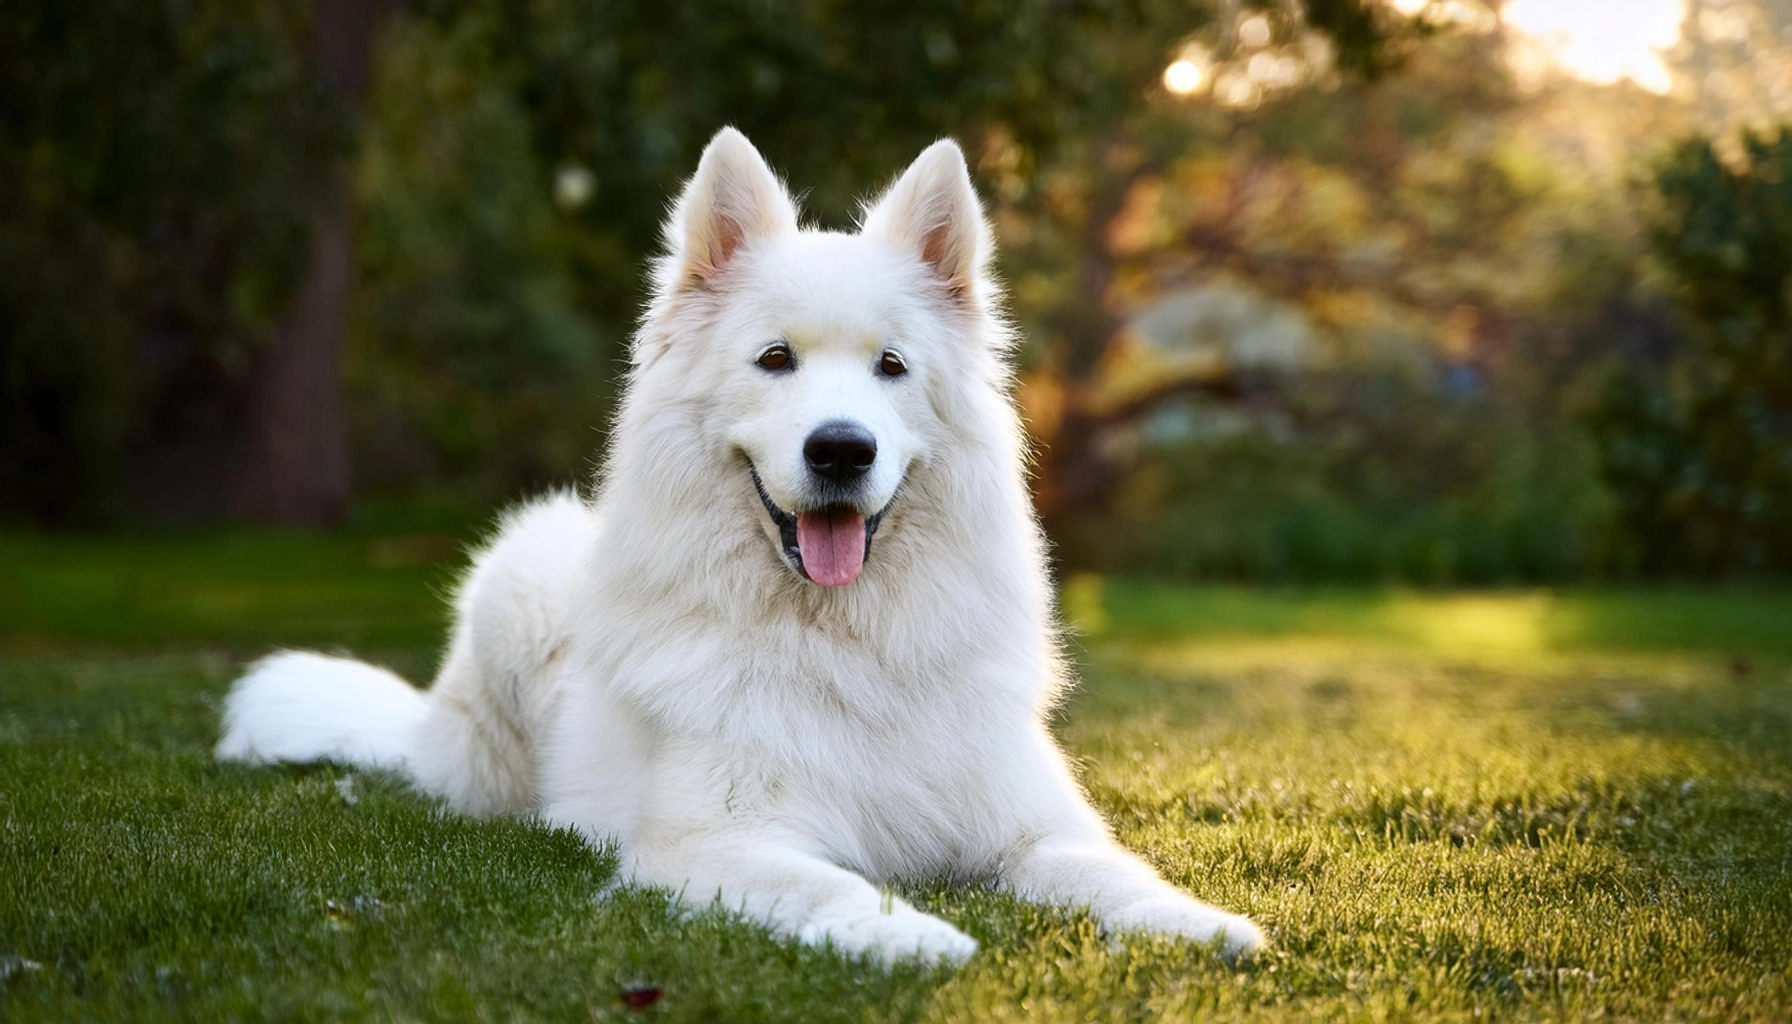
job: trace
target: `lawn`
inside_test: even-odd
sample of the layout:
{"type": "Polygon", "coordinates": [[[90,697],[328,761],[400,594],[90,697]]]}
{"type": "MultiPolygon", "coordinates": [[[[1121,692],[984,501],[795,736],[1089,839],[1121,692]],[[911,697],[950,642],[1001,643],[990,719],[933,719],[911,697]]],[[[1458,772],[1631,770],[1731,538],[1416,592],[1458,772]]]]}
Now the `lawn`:
{"type": "Polygon", "coordinates": [[[1106,941],[1079,915],[1025,906],[991,892],[922,885],[906,893],[980,938],[983,949],[962,970],[877,969],[781,942],[724,914],[679,914],[658,894],[611,886],[612,865],[565,834],[520,821],[471,821],[445,815],[386,778],[330,767],[248,770],[210,761],[218,700],[241,662],[276,643],[348,648],[423,679],[445,626],[439,598],[451,580],[460,532],[377,521],[325,539],[254,533],[127,540],[0,538],[0,1019],[575,1019],[688,1021],[809,1020],[1760,1020],[1792,1020],[1792,592],[1764,590],[1448,594],[1373,590],[1261,591],[1072,579],[1065,589],[1084,681],[1058,728],[1123,840],[1192,892],[1260,919],[1275,948],[1249,966],[1231,969],[1201,949],[1153,940],[1106,941]]]}

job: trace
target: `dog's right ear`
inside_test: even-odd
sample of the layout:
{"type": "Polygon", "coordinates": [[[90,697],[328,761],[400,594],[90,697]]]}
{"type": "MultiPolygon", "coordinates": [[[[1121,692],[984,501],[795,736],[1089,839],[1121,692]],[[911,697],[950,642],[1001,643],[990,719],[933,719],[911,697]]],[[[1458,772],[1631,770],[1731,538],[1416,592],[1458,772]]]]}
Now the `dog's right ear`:
{"type": "Polygon", "coordinates": [[[746,247],[759,240],[797,230],[797,212],[786,191],[758,151],[744,135],[732,127],[725,127],[712,138],[702,155],[697,168],[664,227],[666,255],[656,276],[662,296],[704,285],[746,247]]]}

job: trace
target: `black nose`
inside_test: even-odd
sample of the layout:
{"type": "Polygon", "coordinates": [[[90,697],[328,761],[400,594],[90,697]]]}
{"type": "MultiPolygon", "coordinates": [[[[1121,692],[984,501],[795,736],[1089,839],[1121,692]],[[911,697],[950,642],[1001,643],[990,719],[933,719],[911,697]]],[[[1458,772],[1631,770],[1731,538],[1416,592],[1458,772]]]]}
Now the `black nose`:
{"type": "Polygon", "coordinates": [[[875,461],[877,449],[875,437],[862,426],[849,421],[835,420],[823,424],[810,434],[804,444],[804,457],[811,470],[820,477],[840,483],[852,482],[869,470],[875,461]]]}

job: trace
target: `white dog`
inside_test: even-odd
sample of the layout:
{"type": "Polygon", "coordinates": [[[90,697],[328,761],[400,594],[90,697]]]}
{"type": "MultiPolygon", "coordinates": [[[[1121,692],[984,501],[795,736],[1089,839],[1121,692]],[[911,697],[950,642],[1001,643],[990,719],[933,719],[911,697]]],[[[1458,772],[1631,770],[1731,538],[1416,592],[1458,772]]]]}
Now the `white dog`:
{"type": "Polygon", "coordinates": [[[1029,899],[1088,909],[1108,931],[1153,931],[1215,943],[1230,957],[1256,950],[1264,939],[1252,922],[1185,896],[1115,842],[1080,791],[1043,722],[1065,684],[1041,539],[1024,482],[1024,438],[1008,394],[1010,333],[986,267],[992,243],[958,146],[935,143],[866,212],[856,235],[803,229],[787,192],[745,137],[729,128],[715,136],[669,220],[652,302],[634,345],[632,374],[594,503],[561,494],[513,511],[460,588],[454,638],[433,689],[424,694],[371,665],[303,653],[281,653],[256,664],[228,698],[219,757],[243,762],[335,760],[398,769],[458,810],[539,815],[618,848],[627,879],[670,888],[692,905],[720,901],[779,932],[855,954],[961,960],[977,948],[964,932],[879,890],[881,881],[932,877],[987,881],[1029,899]]]}

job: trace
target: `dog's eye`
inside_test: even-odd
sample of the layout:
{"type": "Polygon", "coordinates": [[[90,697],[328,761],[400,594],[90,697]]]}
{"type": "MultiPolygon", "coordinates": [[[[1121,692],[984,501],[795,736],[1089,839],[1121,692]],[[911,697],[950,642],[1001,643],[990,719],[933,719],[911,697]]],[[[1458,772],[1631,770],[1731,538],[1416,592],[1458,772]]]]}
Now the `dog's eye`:
{"type": "Polygon", "coordinates": [[[760,353],[756,360],[758,366],[769,371],[781,371],[791,368],[794,364],[793,354],[786,343],[779,342],[770,346],[760,353]]]}
{"type": "Polygon", "coordinates": [[[904,375],[907,371],[907,366],[902,356],[893,350],[887,350],[882,354],[878,366],[880,373],[889,377],[896,377],[904,375]]]}

